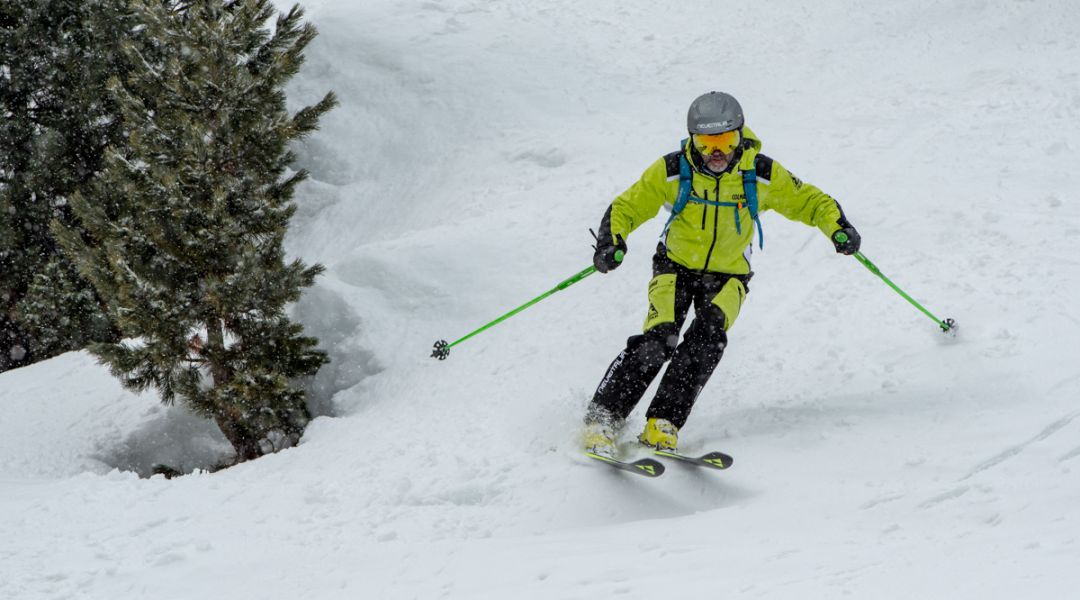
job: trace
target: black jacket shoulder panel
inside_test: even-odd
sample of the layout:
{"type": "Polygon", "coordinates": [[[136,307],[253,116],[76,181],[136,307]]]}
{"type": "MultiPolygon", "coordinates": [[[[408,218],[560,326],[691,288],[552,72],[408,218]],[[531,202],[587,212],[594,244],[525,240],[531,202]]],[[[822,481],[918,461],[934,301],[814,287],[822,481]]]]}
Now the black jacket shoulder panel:
{"type": "Polygon", "coordinates": [[[755,158],[755,169],[757,178],[769,181],[772,179],[773,159],[763,154],[759,153],[755,158]]]}
{"type": "Polygon", "coordinates": [[[668,154],[663,157],[665,164],[667,177],[677,177],[680,173],[680,157],[683,151],[679,150],[668,154]]]}

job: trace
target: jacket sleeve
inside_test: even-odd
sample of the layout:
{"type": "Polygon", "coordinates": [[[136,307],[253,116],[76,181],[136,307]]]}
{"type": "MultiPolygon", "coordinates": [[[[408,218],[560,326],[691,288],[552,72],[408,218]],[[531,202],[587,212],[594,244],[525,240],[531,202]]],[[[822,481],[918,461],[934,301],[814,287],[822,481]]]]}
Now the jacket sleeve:
{"type": "MultiPolygon", "coordinates": [[[[673,201],[669,179],[667,162],[662,157],[647,168],[640,179],[613,201],[604,216],[598,233],[599,243],[605,245],[611,244],[617,234],[624,240],[628,239],[629,235],[642,224],[655,216],[666,202],[673,201]]],[[[676,190],[678,178],[676,173],[674,180],[676,190]]]]}
{"type": "Polygon", "coordinates": [[[817,228],[828,237],[841,228],[849,225],[838,202],[815,186],[801,181],[779,163],[763,155],[759,155],[756,160],[759,194],[764,195],[761,210],[773,209],[789,219],[803,223],[817,228]]]}

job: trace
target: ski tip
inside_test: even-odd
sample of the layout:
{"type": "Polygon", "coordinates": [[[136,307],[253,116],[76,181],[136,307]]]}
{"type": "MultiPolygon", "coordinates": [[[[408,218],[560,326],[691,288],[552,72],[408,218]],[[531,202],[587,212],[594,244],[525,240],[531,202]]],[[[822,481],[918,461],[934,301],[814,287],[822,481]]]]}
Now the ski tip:
{"type": "Polygon", "coordinates": [[[733,459],[731,456],[721,452],[711,452],[702,456],[701,460],[719,469],[726,469],[731,467],[733,463],[733,459]]]}
{"type": "Polygon", "coordinates": [[[628,464],[641,471],[641,474],[650,477],[658,477],[664,473],[665,469],[664,465],[658,461],[650,459],[642,459],[628,464]]]}
{"type": "Polygon", "coordinates": [[[677,460],[683,463],[723,470],[731,467],[733,463],[733,459],[731,456],[721,452],[710,452],[699,457],[685,455],[674,452],[659,450],[653,452],[658,456],[665,457],[677,460]]]}

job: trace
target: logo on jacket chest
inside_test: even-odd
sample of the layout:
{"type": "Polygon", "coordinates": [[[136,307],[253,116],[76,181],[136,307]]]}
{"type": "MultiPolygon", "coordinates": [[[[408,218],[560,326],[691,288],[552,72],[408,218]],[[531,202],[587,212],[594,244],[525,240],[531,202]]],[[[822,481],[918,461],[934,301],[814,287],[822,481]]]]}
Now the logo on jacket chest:
{"type": "Polygon", "coordinates": [[[723,194],[715,195],[709,190],[705,190],[700,194],[695,193],[694,195],[700,198],[708,200],[716,200],[725,199],[734,202],[741,202],[746,200],[746,196],[745,192],[733,193],[725,195],[723,194]]]}

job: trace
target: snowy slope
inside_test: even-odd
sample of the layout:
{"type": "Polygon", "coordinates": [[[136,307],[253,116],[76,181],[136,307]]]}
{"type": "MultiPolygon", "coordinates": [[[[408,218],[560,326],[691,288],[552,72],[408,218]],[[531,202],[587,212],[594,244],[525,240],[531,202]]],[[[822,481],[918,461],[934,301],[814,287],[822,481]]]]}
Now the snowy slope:
{"type": "MultiPolygon", "coordinates": [[[[298,448],[212,475],[141,479],[155,460],[196,469],[225,449],[208,424],[124,391],[88,356],[74,353],[0,377],[0,598],[631,598],[663,596],[773,598],[1066,598],[1080,585],[1080,404],[1080,207],[1074,170],[1080,156],[1080,14],[1069,2],[985,0],[864,4],[788,0],[746,7],[709,3],[418,1],[321,2],[305,3],[321,34],[292,93],[297,107],[334,88],[343,102],[300,153],[316,179],[304,187],[289,250],[329,269],[295,311],[335,359],[312,386],[318,417],[298,448]],[[682,434],[684,450],[726,449],[737,465],[723,474],[670,467],[659,481],[609,472],[580,457],[576,434],[582,410],[609,361],[642,324],[650,258],[662,218],[636,232],[624,268],[586,280],[455,349],[444,363],[427,358],[434,340],[457,338],[590,264],[590,234],[611,199],[681,138],[687,102],[711,88],[739,96],[767,154],[838,198],[863,235],[865,254],[935,313],[961,321],[961,340],[944,344],[934,325],[811,229],[765,214],[765,251],[754,253],[755,280],[723,361],[682,434]]],[[[628,443],[642,424],[641,407],[625,435],[628,443]]]]}

